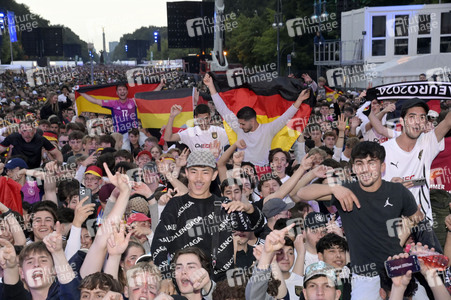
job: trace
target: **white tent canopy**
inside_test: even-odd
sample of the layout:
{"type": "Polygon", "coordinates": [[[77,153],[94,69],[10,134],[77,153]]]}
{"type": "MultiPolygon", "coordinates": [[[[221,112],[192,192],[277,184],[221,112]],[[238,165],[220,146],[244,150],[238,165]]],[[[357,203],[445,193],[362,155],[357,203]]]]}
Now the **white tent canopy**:
{"type": "Polygon", "coordinates": [[[377,72],[377,77],[372,79],[372,86],[375,86],[397,82],[412,81],[418,80],[421,73],[425,73],[428,79],[434,75],[438,75],[437,81],[449,81],[449,77],[451,73],[449,65],[451,61],[451,52],[450,54],[432,55],[427,55],[404,57],[381,64],[370,72],[377,72]]]}

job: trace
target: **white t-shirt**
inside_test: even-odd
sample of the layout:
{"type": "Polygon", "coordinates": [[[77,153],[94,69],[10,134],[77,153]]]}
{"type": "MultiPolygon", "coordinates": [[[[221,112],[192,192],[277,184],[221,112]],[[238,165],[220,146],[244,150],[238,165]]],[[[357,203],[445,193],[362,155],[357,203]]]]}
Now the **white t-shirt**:
{"type": "Polygon", "coordinates": [[[373,141],[378,143],[381,144],[389,140],[390,139],[395,138],[401,135],[403,133],[402,132],[394,130],[394,129],[387,128],[390,137],[386,137],[382,135],[377,133],[373,127],[370,130],[366,131],[365,128],[366,124],[370,122],[368,120],[367,122],[363,122],[360,127],[363,135],[364,141],[373,141]]]}
{"type": "Polygon", "coordinates": [[[218,93],[211,96],[217,110],[228,124],[235,132],[238,140],[243,139],[246,144],[244,161],[248,161],[257,166],[264,166],[269,164],[268,156],[273,138],[287,123],[296,113],[298,109],[292,105],[279,117],[270,123],[260,124],[255,131],[246,133],[241,129],[237,117],[226,105],[218,93]]]}
{"type": "MultiPolygon", "coordinates": [[[[293,201],[289,195],[288,195],[283,198],[283,199],[285,203],[289,203],[293,202],[293,201]]],[[[280,179],[282,183],[282,184],[286,182],[290,177],[291,176],[286,175],[285,177],[280,179]]]]}
{"type": "Polygon", "coordinates": [[[347,157],[343,154],[345,153],[343,151],[341,154],[341,161],[344,161],[349,162],[350,160],[351,159],[347,157]]]}
{"type": "Polygon", "coordinates": [[[201,130],[199,126],[191,127],[187,129],[178,133],[180,137],[180,142],[188,146],[191,152],[196,150],[209,149],[212,145],[212,143],[216,140],[220,142],[220,147],[223,151],[224,146],[228,145],[229,141],[226,132],[223,128],[216,126],[210,126],[208,130],[201,130]]]}
{"type": "Polygon", "coordinates": [[[400,177],[407,180],[426,178],[426,184],[421,186],[413,187],[409,189],[415,197],[417,204],[421,204],[422,210],[429,220],[433,221],[430,199],[430,193],[429,189],[430,183],[430,170],[433,159],[437,156],[440,151],[444,150],[444,139],[438,142],[434,130],[420,135],[413,149],[409,152],[402,150],[395,139],[391,139],[381,145],[386,149],[386,156],[385,161],[386,169],[382,176],[383,180],[390,181],[394,177],[400,177]]]}
{"type": "Polygon", "coordinates": [[[306,250],[305,256],[304,273],[305,275],[305,268],[311,264],[312,264],[319,261],[318,254],[313,254],[306,250]]]}
{"type": "Polygon", "coordinates": [[[303,284],[304,276],[301,276],[297,274],[292,272],[289,278],[285,280],[285,283],[289,292],[290,300],[299,300],[299,296],[296,295],[295,290],[295,286],[301,286],[302,288],[303,284]]]}

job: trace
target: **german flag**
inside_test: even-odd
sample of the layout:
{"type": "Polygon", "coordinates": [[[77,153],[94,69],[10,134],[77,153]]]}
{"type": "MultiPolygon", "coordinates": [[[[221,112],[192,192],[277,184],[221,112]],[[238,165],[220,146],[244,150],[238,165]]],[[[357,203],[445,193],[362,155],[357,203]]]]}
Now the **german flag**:
{"type": "Polygon", "coordinates": [[[170,90],[166,90],[155,92],[144,92],[135,94],[135,99],[139,109],[141,122],[144,128],[161,128],[168,123],[171,107],[175,104],[182,105],[182,112],[175,118],[173,126],[176,128],[182,128],[185,123],[189,126],[193,126],[193,89],[189,88],[184,89],[170,90]]]}
{"type": "MultiPolygon", "coordinates": [[[[248,83],[235,87],[230,87],[226,76],[215,74],[211,74],[215,80],[215,84],[220,95],[230,110],[236,114],[242,107],[247,106],[251,107],[257,112],[257,121],[261,124],[272,122],[284,113],[296,100],[302,90],[309,87],[297,79],[285,77],[278,77],[268,81],[261,81],[253,83],[248,83]]],[[[272,140],[271,148],[281,148],[286,151],[289,150],[304,128],[308,124],[308,120],[311,112],[316,103],[313,93],[311,93],[310,98],[303,103],[297,113],[290,121],[272,140]]],[[[235,132],[224,122],[225,128],[229,137],[229,141],[231,144],[235,142],[237,137],[235,132]]]]}
{"type": "MultiPolygon", "coordinates": [[[[79,116],[83,112],[90,112],[111,115],[111,110],[92,103],[90,102],[80,95],[80,93],[86,93],[92,96],[97,99],[106,100],[113,100],[118,99],[116,92],[117,83],[113,84],[93,86],[79,86],[75,93],[77,112],[79,116]]],[[[136,84],[132,87],[127,84],[128,90],[128,97],[133,99],[135,93],[144,92],[149,92],[155,90],[158,86],[158,84],[146,84],[136,85],[136,84]]],[[[139,111],[138,116],[139,118],[139,111]]]]}
{"type": "Polygon", "coordinates": [[[327,86],[324,86],[324,87],[326,91],[326,99],[328,98],[333,99],[331,98],[337,99],[341,94],[342,96],[342,92],[337,92],[331,88],[327,86]]]}

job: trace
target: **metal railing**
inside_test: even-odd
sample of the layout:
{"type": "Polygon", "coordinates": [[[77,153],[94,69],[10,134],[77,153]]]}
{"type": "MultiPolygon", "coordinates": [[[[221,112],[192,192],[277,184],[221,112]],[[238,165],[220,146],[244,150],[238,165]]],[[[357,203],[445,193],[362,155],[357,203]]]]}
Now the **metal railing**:
{"type": "Polygon", "coordinates": [[[363,38],[358,40],[349,41],[331,40],[327,40],[323,43],[318,44],[314,44],[314,64],[318,66],[325,65],[340,65],[361,64],[364,62],[363,55],[363,38]]]}

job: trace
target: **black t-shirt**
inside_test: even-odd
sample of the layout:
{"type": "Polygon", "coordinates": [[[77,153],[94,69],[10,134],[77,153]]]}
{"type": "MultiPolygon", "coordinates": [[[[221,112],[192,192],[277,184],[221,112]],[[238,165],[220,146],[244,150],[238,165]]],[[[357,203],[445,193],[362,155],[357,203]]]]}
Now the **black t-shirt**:
{"type": "Polygon", "coordinates": [[[11,145],[13,145],[12,155],[24,155],[29,169],[39,168],[41,163],[42,148],[48,151],[55,149],[55,147],[45,138],[39,135],[35,134],[32,140],[28,143],[25,141],[19,133],[13,133],[5,138],[5,140],[0,144],[4,147],[8,147],[11,145]]]}
{"type": "Polygon", "coordinates": [[[263,225],[264,217],[259,209],[255,208],[254,213],[249,215],[241,212],[236,212],[228,214],[221,204],[229,202],[228,198],[222,198],[212,195],[208,198],[204,199],[196,199],[186,194],[182,196],[172,198],[165,207],[155,232],[151,247],[154,263],[160,268],[166,280],[171,274],[170,264],[176,250],[191,246],[200,247],[211,261],[212,252],[212,244],[217,240],[216,248],[217,250],[217,260],[213,278],[216,282],[225,279],[226,271],[233,267],[233,242],[232,231],[238,223],[243,224],[247,222],[252,230],[263,225]]]}
{"type": "Polygon", "coordinates": [[[396,227],[401,225],[400,216],[412,216],[417,211],[417,207],[414,196],[402,184],[398,183],[387,182],[383,180],[380,188],[375,192],[366,192],[362,190],[358,182],[346,183],[342,185],[348,188],[356,195],[362,208],[358,209],[354,203],[352,212],[344,212],[338,200],[333,195],[331,205],[335,205],[338,209],[349,245],[351,260],[352,272],[364,276],[376,276],[378,270],[383,270],[384,266],[383,264],[387,257],[404,252],[398,241],[396,227]]]}

